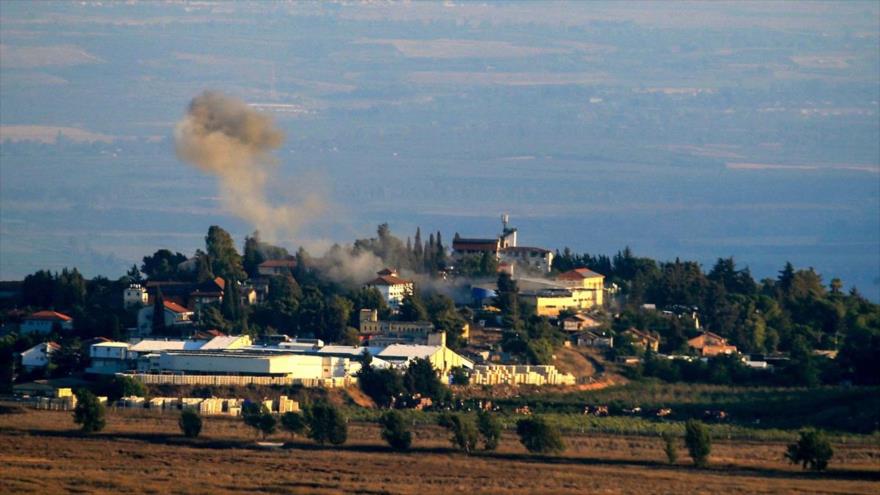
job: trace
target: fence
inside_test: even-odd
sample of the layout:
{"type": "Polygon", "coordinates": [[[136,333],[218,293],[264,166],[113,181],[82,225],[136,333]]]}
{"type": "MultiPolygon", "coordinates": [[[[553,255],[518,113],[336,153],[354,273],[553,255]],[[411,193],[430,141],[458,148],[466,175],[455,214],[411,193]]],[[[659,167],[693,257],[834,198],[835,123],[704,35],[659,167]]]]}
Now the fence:
{"type": "Polygon", "coordinates": [[[301,378],[253,376],[217,375],[179,375],[157,374],[124,374],[123,375],[137,380],[144,384],[153,385],[187,385],[210,386],[245,386],[250,385],[281,386],[300,385],[307,388],[344,388],[357,384],[357,378],[350,376],[339,378],[317,378],[313,379],[301,378]]]}

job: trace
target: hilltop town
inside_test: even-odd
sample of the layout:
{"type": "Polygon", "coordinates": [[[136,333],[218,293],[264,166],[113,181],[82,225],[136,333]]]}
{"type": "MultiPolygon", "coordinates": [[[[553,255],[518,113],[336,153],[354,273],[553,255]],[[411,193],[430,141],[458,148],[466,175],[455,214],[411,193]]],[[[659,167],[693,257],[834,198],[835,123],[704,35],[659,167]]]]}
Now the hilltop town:
{"type": "Polygon", "coordinates": [[[658,263],[625,250],[610,258],[520,245],[518,232],[504,215],[500,234],[478,238],[455,235],[447,248],[438,232],[401,241],[383,224],[374,238],[356,240],[350,247],[336,246],[322,258],[314,258],[301,249],[294,254],[260,240],[258,232],[246,239],[240,255],[229,233],[214,225],[207,234],[205,250],[188,257],[162,248],[117,280],[83,278],[75,268],[57,273],[40,271],[19,282],[3,282],[3,350],[10,361],[3,374],[6,390],[24,394],[54,383],[82,383],[118,374],[146,384],[234,385],[265,384],[340,388],[356,386],[365,356],[369,355],[374,369],[404,370],[417,359],[428,361],[443,384],[464,387],[478,385],[580,386],[651,375],[667,381],[752,384],[815,385],[822,383],[877,383],[876,366],[863,356],[878,349],[863,347],[878,324],[877,308],[834,278],[826,290],[816,272],[785,266],[777,280],[753,281],[748,269],[737,269],[732,259],[720,259],[706,276],[694,262],[658,263]],[[366,279],[348,266],[364,260],[382,268],[366,279]]]}

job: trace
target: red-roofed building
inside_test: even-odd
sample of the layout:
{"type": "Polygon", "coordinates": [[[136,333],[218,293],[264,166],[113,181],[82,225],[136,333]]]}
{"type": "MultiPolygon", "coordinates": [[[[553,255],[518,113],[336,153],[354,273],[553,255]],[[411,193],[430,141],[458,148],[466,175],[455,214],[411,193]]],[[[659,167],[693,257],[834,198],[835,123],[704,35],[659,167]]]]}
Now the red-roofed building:
{"type": "Polygon", "coordinates": [[[407,293],[411,293],[414,289],[414,285],[412,281],[399,278],[396,271],[387,268],[377,273],[378,277],[364,285],[367,288],[374,288],[378,290],[391,308],[396,311],[402,302],[404,297],[407,293]]]}
{"type": "Polygon", "coordinates": [[[737,354],[737,347],[729,344],[725,338],[711,332],[704,332],[700,335],[687,341],[688,347],[697,350],[701,356],[709,357],[721,354],[737,354]]]}
{"type": "Polygon", "coordinates": [[[296,265],[295,259],[291,258],[275,260],[268,260],[258,265],[258,275],[265,276],[286,275],[291,274],[296,265]]]}
{"type": "Polygon", "coordinates": [[[52,353],[60,349],[60,345],[54,342],[43,342],[21,352],[21,362],[24,369],[28,371],[33,371],[34,369],[46,367],[50,362],[50,357],[52,353]]]}
{"type": "MultiPolygon", "coordinates": [[[[164,307],[165,325],[167,329],[173,326],[188,325],[192,324],[193,320],[194,312],[187,308],[173,301],[164,301],[164,307]]],[[[152,334],[154,305],[150,305],[140,309],[138,313],[138,322],[137,331],[139,336],[147,336],[152,334]]]]}
{"type": "Polygon", "coordinates": [[[69,330],[73,329],[73,319],[68,315],[54,311],[48,310],[42,310],[34,313],[22,319],[20,330],[22,334],[36,333],[47,334],[51,332],[56,326],[63,330],[69,330]]]}

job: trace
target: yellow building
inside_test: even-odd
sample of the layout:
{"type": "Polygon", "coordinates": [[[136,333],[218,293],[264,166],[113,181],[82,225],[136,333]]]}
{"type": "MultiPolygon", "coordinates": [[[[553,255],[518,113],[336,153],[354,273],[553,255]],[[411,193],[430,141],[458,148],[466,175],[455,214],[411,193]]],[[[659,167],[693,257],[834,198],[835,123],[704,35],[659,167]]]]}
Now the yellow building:
{"type": "Polygon", "coordinates": [[[560,312],[567,309],[576,310],[583,310],[603,306],[604,276],[584,268],[579,268],[563,273],[551,281],[547,280],[523,279],[518,281],[525,290],[521,293],[521,298],[524,303],[534,307],[537,315],[552,317],[558,316],[560,312]],[[531,291],[528,287],[535,287],[531,291]]]}

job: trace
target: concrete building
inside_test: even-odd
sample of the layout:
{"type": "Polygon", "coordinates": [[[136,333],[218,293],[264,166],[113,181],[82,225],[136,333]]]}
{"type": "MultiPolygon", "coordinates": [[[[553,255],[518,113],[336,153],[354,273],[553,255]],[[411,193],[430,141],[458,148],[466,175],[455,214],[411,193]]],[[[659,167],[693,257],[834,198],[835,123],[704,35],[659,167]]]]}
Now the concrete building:
{"type": "Polygon", "coordinates": [[[555,278],[558,284],[572,291],[573,295],[578,303],[579,307],[584,308],[602,306],[604,301],[604,275],[597,273],[585,268],[578,268],[563,273],[555,278]]]}
{"type": "Polygon", "coordinates": [[[52,332],[53,328],[57,327],[63,330],[73,330],[73,318],[65,314],[49,310],[42,310],[34,313],[24,318],[20,326],[20,333],[25,334],[35,333],[46,334],[52,332]]]}
{"type": "Polygon", "coordinates": [[[37,369],[44,368],[50,364],[51,360],[51,354],[60,349],[60,345],[54,342],[42,342],[20,353],[22,367],[27,371],[33,371],[37,369]]]}
{"type": "Polygon", "coordinates": [[[582,314],[575,314],[561,320],[562,329],[567,332],[578,332],[601,326],[601,323],[593,318],[582,314]]]}
{"type": "Polygon", "coordinates": [[[377,273],[378,277],[365,284],[365,288],[375,288],[380,292],[390,308],[396,311],[400,306],[406,294],[411,293],[414,289],[414,285],[412,281],[406,280],[399,278],[397,272],[387,268],[377,273]]]}
{"type": "Polygon", "coordinates": [[[242,349],[221,351],[167,351],[159,354],[157,366],[151,366],[150,372],[172,372],[177,373],[219,375],[217,374],[272,376],[304,379],[325,378],[340,378],[356,374],[360,369],[360,361],[339,357],[276,352],[272,353],[242,349]]]}
{"type": "Polygon", "coordinates": [[[146,288],[139,284],[132,284],[124,290],[123,297],[123,303],[125,308],[130,308],[140,306],[146,306],[149,301],[149,296],[146,288]]]}
{"type": "Polygon", "coordinates": [[[131,360],[129,351],[131,344],[124,342],[103,342],[94,344],[89,348],[90,365],[86,370],[87,373],[98,374],[113,374],[126,371],[135,368],[131,360]]]}
{"type": "Polygon", "coordinates": [[[660,337],[650,332],[640,330],[630,326],[630,328],[622,332],[622,336],[630,340],[634,346],[640,347],[644,349],[649,349],[655,352],[659,351],[660,337]]]}
{"type": "Polygon", "coordinates": [[[578,346],[587,347],[592,347],[602,349],[609,349],[614,347],[614,339],[612,333],[605,331],[587,331],[577,335],[576,342],[578,346]]]}
{"type": "Polygon", "coordinates": [[[576,384],[576,379],[572,374],[561,373],[552,365],[531,366],[525,365],[475,365],[470,377],[470,383],[477,385],[570,385],[576,384]]]}
{"type": "Polygon", "coordinates": [[[377,310],[364,309],[360,311],[359,328],[360,335],[363,340],[368,340],[371,346],[378,346],[382,347],[397,343],[439,345],[440,337],[436,334],[434,325],[430,321],[408,322],[379,320],[377,310]]]}
{"type": "MultiPolygon", "coordinates": [[[[167,329],[175,326],[192,324],[194,312],[174,302],[168,301],[164,301],[164,309],[165,325],[167,329]]],[[[154,306],[150,305],[139,309],[138,316],[137,334],[141,336],[147,336],[152,334],[154,306]]]]}
{"type": "Polygon", "coordinates": [[[498,257],[501,263],[505,264],[511,267],[517,266],[527,268],[537,272],[548,273],[552,270],[553,252],[544,248],[521,246],[502,247],[498,252],[498,257]]]}
{"type": "Polygon", "coordinates": [[[420,358],[428,360],[433,366],[443,376],[447,375],[452,369],[458,367],[473,368],[473,362],[456,353],[445,346],[445,341],[440,345],[417,345],[395,344],[382,349],[376,356],[397,366],[405,366],[414,359],[420,358]]]}

